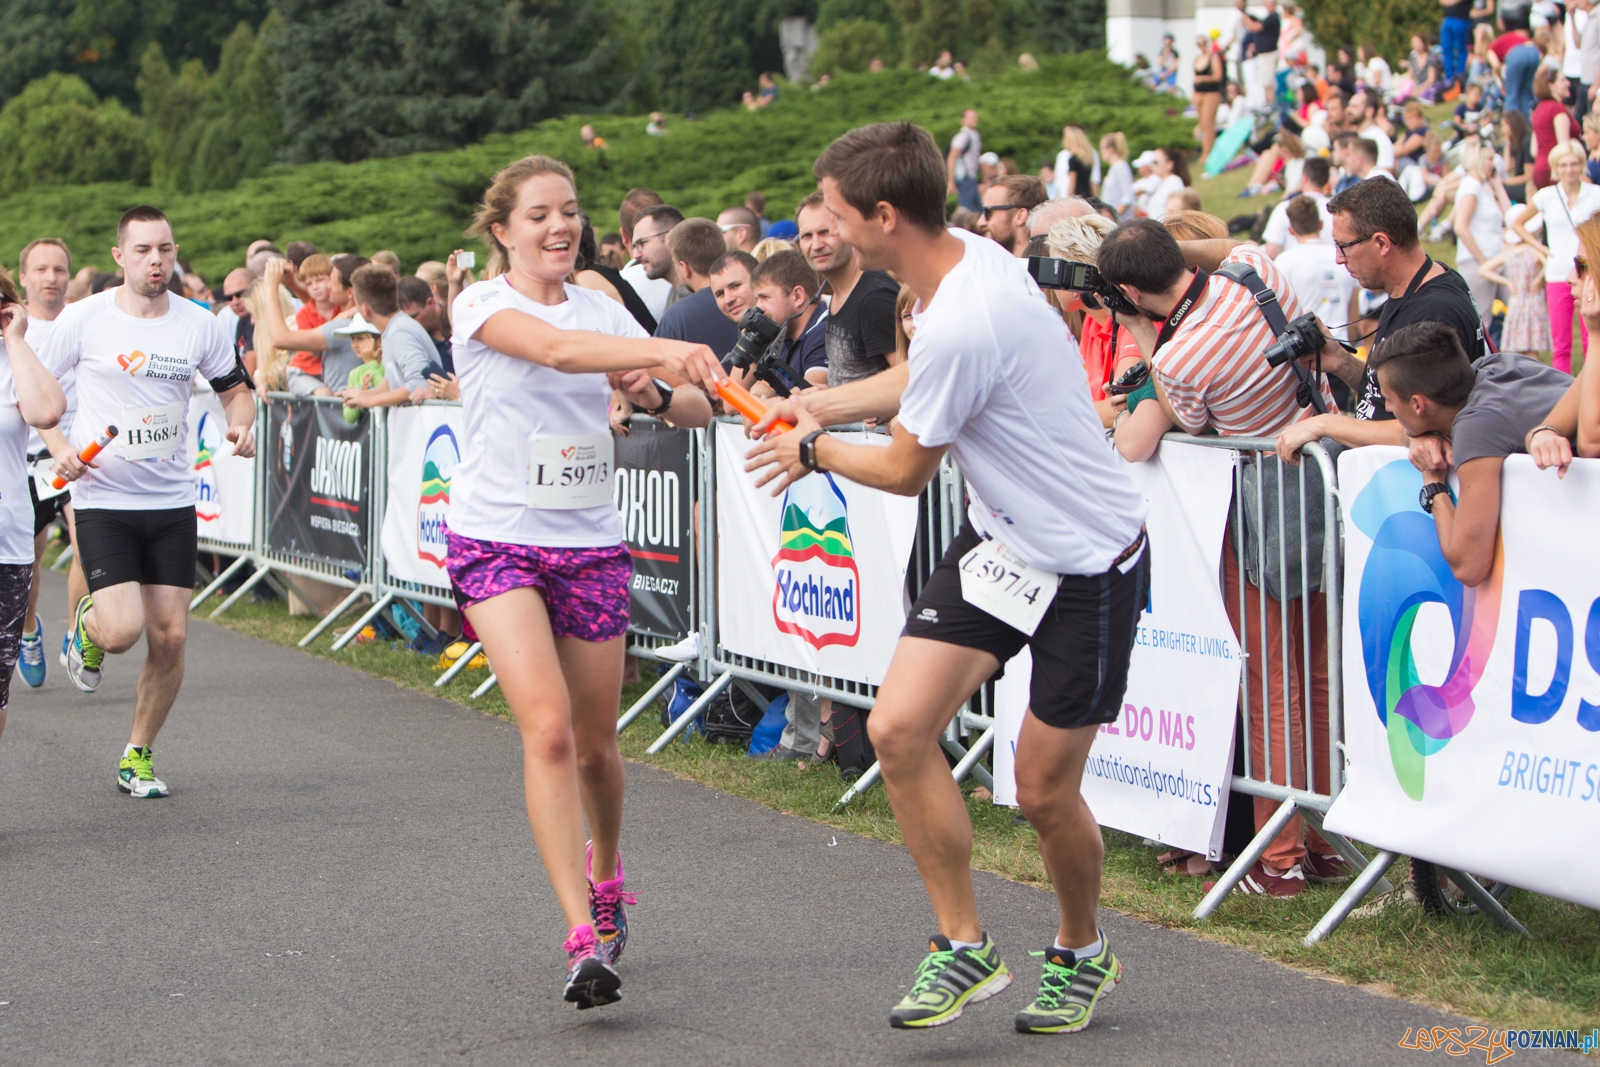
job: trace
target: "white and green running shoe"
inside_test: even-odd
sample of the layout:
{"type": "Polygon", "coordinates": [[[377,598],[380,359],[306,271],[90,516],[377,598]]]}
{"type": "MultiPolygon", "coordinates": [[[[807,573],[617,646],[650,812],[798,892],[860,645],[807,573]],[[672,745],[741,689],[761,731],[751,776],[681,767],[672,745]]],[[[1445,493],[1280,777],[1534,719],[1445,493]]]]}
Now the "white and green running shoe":
{"type": "Polygon", "coordinates": [[[959,1017],[966,1005],[984,1000],[1004,990],[1011,983],[1011,976],[991,939],[985,933],[982,945],[974,949],[953,949],[948,938],[938,934],[930,941],[930,952],[918,969],[911,990],[891,1012],[890,1023],[893,1028],[924,1028],[942,1025],[959,1017]]]}
{"type": "Polygon", "coordinates": [[[166,797],[170,794],[167,785],[154,775],[152,765],[153,747],[148,746],[141,748],[129,744],[126,748],[119,767],[118,787],[137,799],[166,797]]]}
{"type": "Polygon", "coordinates": [[[1097,1002],[1111,992],[1122,978],[1120,963],[1109,948],[1101,933],[1101,951],[1092,958],[1077,960],[1072,951],[1052,947],[1043,953],[1032,953],[1044,956],[1044,970],[1035,1002],[1015,1015],[1015,1029],[1022,1033],[1074,1033],[1088,1026],[1097,1002]]]}
{"type": "Polygon", "coordinates": [[[94,692],[100,683],[103,652],[88,636],[83,620],[86,613],[92,606],[92,595],[86,595],[80,599],[75,611],[71,633],[71,641],[67,650],[67,668],[70,679],[84,693],[94,692]]]}

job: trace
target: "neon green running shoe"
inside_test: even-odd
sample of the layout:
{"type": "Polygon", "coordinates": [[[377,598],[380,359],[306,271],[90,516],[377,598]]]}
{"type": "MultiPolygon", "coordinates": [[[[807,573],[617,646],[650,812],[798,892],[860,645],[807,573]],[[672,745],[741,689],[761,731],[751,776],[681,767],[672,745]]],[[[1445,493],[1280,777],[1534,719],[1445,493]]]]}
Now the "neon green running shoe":
{"type": "Polygon", "coordinates": [[[1099,1000],[1110,993],[1122,978],[1120,963],[1108,947],[1101,933],[1102,948],[1097,956],[1077,961],[1071,951],[1052,948],[1043,953],[1031,953],[1044,956],[1044,970],[1036,1000],[1015,1016],[1015,1029],[1023,1033],[1074,1033],[1088,1026],[1094,1009],[1099,1000]]]}
{"type": "Polygon", "coordinates": [[[153,747],[148,746],[141,748],[127,745],[119,767],[118,788],[137,799],[166,797],[170,794],[167,785],[154,775],[152,765],[153,747]]]}
{"type": "Polygon", "coordinates": [[[86,613],[92,606],[92,595],[86,595],[80,599],[75,611],[71,633],[71,642],[67,649],[67,666],[69,677],[80,690],[86,693],[94,692],[100,683],[103,652],[88,636],[83,620],[86,613]]]}
{"type": "Polygon", "coordinates": [[[1001,992],[1010,984],[1012,976],[1001,959],[996,946],[985,934],[983,944],[975,949],[953,949],[948,938],[938,934],[930,941],[930,952],[918,969],[911,990],[891,1012],[890,1023],[893,1028],[924,1028],[942,1025],[959,1017],[966,1005],[984,1000],[1001,992]]]}

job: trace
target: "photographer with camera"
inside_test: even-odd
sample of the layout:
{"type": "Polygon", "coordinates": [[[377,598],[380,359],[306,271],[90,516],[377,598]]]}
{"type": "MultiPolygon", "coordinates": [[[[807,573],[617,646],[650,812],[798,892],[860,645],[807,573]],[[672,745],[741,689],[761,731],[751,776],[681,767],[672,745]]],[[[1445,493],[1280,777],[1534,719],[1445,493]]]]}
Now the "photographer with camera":
{"type": "MultiPolygon", "coordinates": [[[[816,299],[821,282],[799,251],[788,250],[778,252],[756,266],[750,275],[755,306],[784,330],[776,358],[798,378],[814,386],[826,386],[828,366],[826,346],[826,327],[829,311],[816,299]]],[[[761,397],[774,395],[774,390],[764,381],[752,381],[756,373],[751,369],[743,378],[736,372],[729,375],[761,397]]]]}
{"type": "MultiPolygon", "coordinates": [[[[1329,201],[1338,260],[1364,289],[1385,292],[1390,299],[1379,309],[1377,329],[1367,341],[1371,350],[1402,327],[1419,322],[1441,322],[1451,327],[1474,365],[1487,353],[1479,313],[1466,281],[1456,271],[1432,260],[1423,250],[1419,241],[1416,210],[1402,190],[1392,182],[1362,182],[1329,201]]],[[[1320,352],[1323,370],[1344,380],[1356,393],[1355,418],[1336,413],[1316,416],[1287,428],[1279,436],[1279,455],[1288,462],[1297,462],[1298,450],[1308,441],[1326,437],[1349,447],[1377,444],[1405,446],[1412,443],[1387,407],[1372,368],[1331,341],[1320,352]]]]}
{"type": "MultiPolygon", "coordinates": [[[[1110,429],[1126,406],[1125,395],[1115,387],[1119,377],[1133,366],[1143,366],[1135,337],[1114,322],[1110,309],[1090,295],[1067,290],[1048,292],[1065,314],[1076,312],[1082,316],[1078,345],[1087,377],[1089,392],[1103,424],[1110,429]]],[[[1062,219],[1051,228],[1046,239],[1047,247],[1052,256],[1069,261],[1094,262],[1099,245],[1114,225],[1099,215],[1062,219]]]]}

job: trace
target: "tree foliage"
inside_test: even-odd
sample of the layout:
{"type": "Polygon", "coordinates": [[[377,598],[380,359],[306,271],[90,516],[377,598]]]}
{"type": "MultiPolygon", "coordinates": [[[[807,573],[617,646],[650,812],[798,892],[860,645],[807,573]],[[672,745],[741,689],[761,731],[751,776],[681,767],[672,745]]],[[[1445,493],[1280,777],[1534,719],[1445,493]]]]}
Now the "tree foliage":
{"type": "Polygon", "coordinates": [[[890,51],[890,36],[887,29],[882,23],[867,19],[848,19],[835,22],[820,34],[818,48],[811,61],[810,70],[813,75],[848,73],[859,73],[867,71],[873,59],[892,61],[893,55],[890,51]]]}
{"type": "Polygon", "coordinates": [[[493,133],[524,129],[543,119],[579,108],[600,108],[614,97],[618,81],[611,69],[620,45],[608,35],[609,17],[604,7],[584,0],[403,0],[280,0],[285,23],[281,53],[286,156],[292,161],[351,160],[449,148],[476,142],[493,133]]]}
{"type": "Polygon", "coordinates": [[[674,110],[692,112],[734,103],[743,91],[755,89],[760,72],[783,72],[783,58],[779,43],[779,22],[792,15],[815,17],[815,0],[653,0],[635,4],[635,9],[648,9],[652,27],[649,37],[650,75],[661,105],[674,110]]]}
{"type": "Polygon", "coordinates": [[[115,99],[102,101],[80,77],[53,72],[32,82],[0,111],[0,183],[0,195],[8,195],[36,185],[89,183],[121,180],[139,182],[148,178],[149,164],[140,121],[115,99]]]}
{"type": "Polygon", "coordinates": [[[1305,22],[1315,39],[1331,53],[1339,46],[1371,45],[1380,53],[1395,59],[1409,52],[1411,35],[1420,33],[1432,39],[1437,36],[1441,16],[1439,4],[1431,0],[1308,0],[1302,6],[1305,22]]]}

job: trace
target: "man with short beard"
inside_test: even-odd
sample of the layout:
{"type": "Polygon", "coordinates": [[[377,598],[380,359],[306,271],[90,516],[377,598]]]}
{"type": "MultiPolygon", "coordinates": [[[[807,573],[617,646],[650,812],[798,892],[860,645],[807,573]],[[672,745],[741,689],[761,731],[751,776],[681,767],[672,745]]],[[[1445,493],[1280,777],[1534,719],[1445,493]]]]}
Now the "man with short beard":
{"type": "MultiPolygon", "coordinates": [[[[43,238],[25,245],[19,259],[19,280],[25,295],[28,320],[26,342],[36,353],[41,351],[54,326],[54,321],[66,306],[66,290],[71,278],[71,254],[64,242],[56,238],[43,238]]],[[[40,561],[47,542],[46,531],[58,515],[64,516],[70,533],[74,523],[69,496],[30,476],[29,487],[34,507],[34,568],[24,624],[30,619],[36,623],[31,633],[22,633],[18,669],[27,685],[37,688],[43,684],[47,671],[42,622],[37,613],[40,584],[40,561]],[[41,487],[47,495],[41,500],[41,487]]],[[[31,468],[43,463],[42,470],[49,470],[50,454],[38,431],[30,429],[26,455],[31,468]]],[[[79,561],[74,557],[68,577],[69,606],[87,591],[79,561]]],[[[76,404],[73,374],[60,381],[69,405],[57,428],[64,430],[70,427],[76,404]]],[[[64,643],[62,662],[66,663],[64,643]]]]}
{"type": "Polygon", "coordinates": [[[751,276],[757,264],[753,256],[741,251],[731,251],[718,258],[713,264],[710,272],[711,288],[718,308],[731,322],[738,323],[747,309],[755,304],[751,283],[751,276]]]}
{"type": "Polygon", "coordinates": [[[195,486],[185,450],[191,381],[198,372],[209,380],[227,416],[226,439],[241,458],[255,455],[255,409],[250,380],[217,319],[200,306],[168,292],[178,252],[169,221],[158,208],[143,206],[131,209],[119,220],[114,258],[125,273],[125,283],[72,305],[59,317],[41,355],[45,367],[59,379],[76,368],[79,409],[68,436],[58,428],[42,431],[59,475],[72,483],[78,552],[90,591],[75,606],[67,671],[76,687],[92,693],[100,683],[103,654],[127,652],[145,635],[148,653],[139,678],[131,736],[120,761],[117,786],[135,798],[166,797],[169,787],[152,772],[153,742],[171,709],[182,682],[188,605],[192,592],[196,551],[195,486]],[[111,424],[122,431],[90,465],[78,454],[111,424]]]}
{"type": "Polygon", "coordinates": [[[863,271],[848,244],[839,237],[836,221],[824,205],[820,191],[805,197],[797,207],[798,245],[811,267],[824,279],[829,297],[829,317],[827,325],[828,386],[835,386],[877,374],[889,368],[888,356],[895,351],[895,306],[900,286],[884,271],[863,271]]]}

